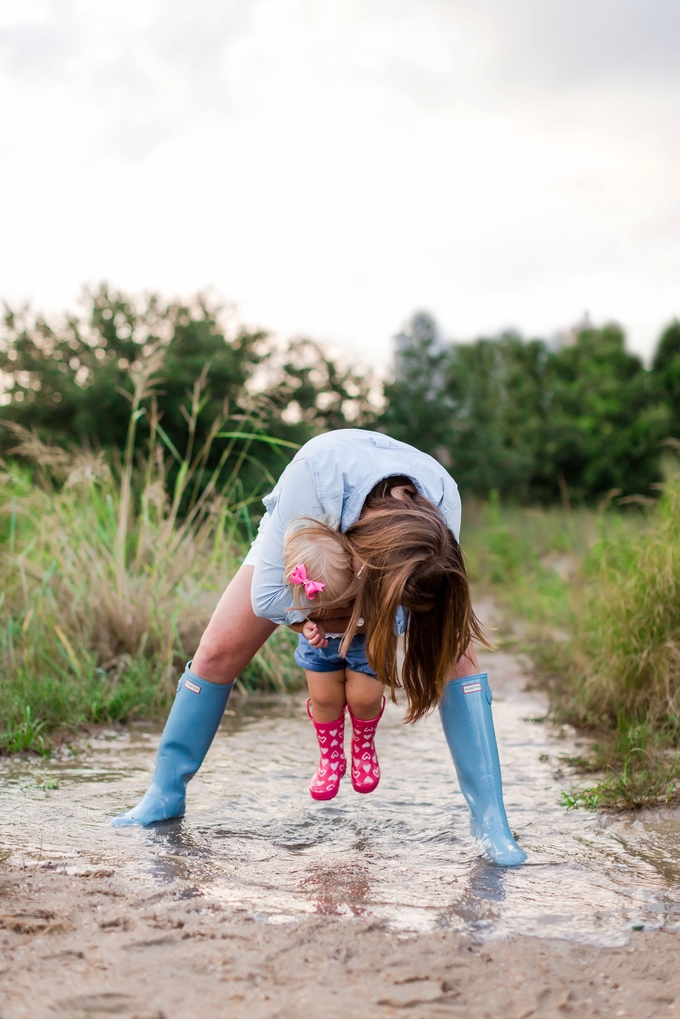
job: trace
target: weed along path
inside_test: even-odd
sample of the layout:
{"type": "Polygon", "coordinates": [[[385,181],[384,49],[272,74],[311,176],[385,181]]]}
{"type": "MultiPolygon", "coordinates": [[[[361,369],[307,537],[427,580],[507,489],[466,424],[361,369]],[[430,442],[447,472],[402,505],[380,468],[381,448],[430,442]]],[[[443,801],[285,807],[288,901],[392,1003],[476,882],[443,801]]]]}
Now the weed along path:
{"type": "Polygon", "coordinates": [[[357,796],[346,779],[335,802],[313,803],[306,792],[316,757],[302,699],[235,698],[203,770],[191,784],[187,818],[148,829],[109,827],[106,819],[135,802],[147,785],[159,732],[143,726],[101,733],[76,755],[53,760],[7,759],[1,762],[0,1019],[94,1019],[114,1014],[125,1019],[212,1019],[216,1016],[340,1019],[407,1015],[415,1017],[648,1016],[680,1014],[680,813],[606,816],[562,809],[558,798],[572,777],[561,773],[560,757],[574,752],[574,733],[552,731],[541,722],[546,706],[541,694],[528,692],[521,658],[497,652],[482,656],[492,682],[509,817],[530,862],[519,870],[498,870],[478,857],[437,716],[405,728],[399,709],[390,705],[378,735],[383,778],[375,795],[357,796]]]}

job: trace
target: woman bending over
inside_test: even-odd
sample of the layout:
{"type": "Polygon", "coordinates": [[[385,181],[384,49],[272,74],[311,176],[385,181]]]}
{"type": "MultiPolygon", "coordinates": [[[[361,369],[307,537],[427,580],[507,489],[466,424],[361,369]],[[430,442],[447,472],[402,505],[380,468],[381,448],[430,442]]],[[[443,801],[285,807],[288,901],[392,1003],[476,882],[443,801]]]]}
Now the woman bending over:
{"type": "MultiPolygon", "coordinates": [[[[340,723],[348,703],[355,741],[361,734],[361,722],[372,727],[370,743],[382,710],[382,691],[403,688],[407,704],[405,721],[413,722],[437,706],[461,787],[470,809],[470,829],[492,861],[505,867],[522,863],[527,856],[514,841],[506,818],[487,676],[479,671],[472,641],[486,643],[471,606],[467,577],[459,544],[460,502],[455,482],[434,458],[380,433],[346,429],[315,437],[300,450],[264,503],[266,510],[258,534],[242,566],[220,600],[194,658],[184,673],[160,743],[152,785],[138,806],[113,820],[113,824],[146,824],[184,814],[187,783],[200,766],[218,727],[235,678],[279,624],[293,626],[302,636],[296,658],[308,671],[311,717],[317,726],[340,723]],[[343,546],[339,585],[314,567],[309,552],[286,559],[286,549],[297,529],[306,527],[305,541],[343,546]],[[397,634],[404,633],[405,655],[400,676],[397,668],[397,634]],[[330,585],[321,611],[313,612],[315,600],[326,590],[312,585],[330,585]],[[332,669],[319,667],[319,653],[332,669]]],[[[339,778],[325,790],[318,770],[311,789],[336,795],[339,778]]],[[[378,780],[377,757],[368,782],[378,780]]]]}

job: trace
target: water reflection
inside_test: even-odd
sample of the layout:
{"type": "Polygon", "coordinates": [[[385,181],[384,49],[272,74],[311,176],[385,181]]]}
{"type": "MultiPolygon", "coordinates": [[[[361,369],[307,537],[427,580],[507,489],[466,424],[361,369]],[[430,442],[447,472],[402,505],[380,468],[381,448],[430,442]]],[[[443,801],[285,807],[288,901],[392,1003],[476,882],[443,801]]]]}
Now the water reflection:
{"type": "Polygon", "coordinates": [[[680,818],[672,812],[604,818],[579,811],[567,813],[558,804],[560,788],[571,780],[559,774],[559,755],[572,750],[573,735],[554,733],[532,720],[546,712],[540,695],[524,693],[516,660],[498,655],[494,661],[495,719],[500,741],[509,816],[521,843],[529,852],[529,864],[517,870],[502,871],[482,860],[468,833],[466,812],[437,718],[404,728],[399,709],[389,706],[378,737],[384,777],[376,794],[357,797],[346,779],[336,801],[314,804],[306,787],[315,765],[314,741],[301,701],[250,699],[225,721],[204,768],[192,784],[187,818],[146,828],[111,829],[106,819],[135,802],[147,784],[158,734],[141,728],[101,734],[82,756],[51,762],[18,760],[2,762],[3,789],[0,798],[1,843],[30,864],[74,866],[107,862],[170,895],[198,894],[275,923],[308,913],[367,919],[403,930],[427,930],[441,926],[473,932],[479,937],[525,934],[569,938],[595,944],[622,944],[633,926],[680,926],[680,818]]]}
{"type": "Polygon", "coordinates": [[[367,867],[354,863],[348,863],[337,866],[322,864],[315,865],[304,873],[299,882],[298,889],[312,900],[313,912],[326,915],[348,915],[360,917],[365,915],[372,896],[367,867]]]}

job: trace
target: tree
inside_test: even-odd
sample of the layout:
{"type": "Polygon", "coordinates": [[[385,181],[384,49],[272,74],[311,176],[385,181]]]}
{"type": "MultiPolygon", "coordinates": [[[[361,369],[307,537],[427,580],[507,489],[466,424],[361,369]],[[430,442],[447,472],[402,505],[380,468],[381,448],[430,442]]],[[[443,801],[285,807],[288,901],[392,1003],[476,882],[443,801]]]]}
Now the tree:
{"type": "Polygon", "coordinates": [[[593,501],[611,489],[618,488],[625,494],[649,494],[649,486],[660,479],[659,461],[660,441],[668,432],[668,408],[659,402],[652,377],[638,358],[625,350],[625,335],[617,324],[609,324],[600,329],[588,328],[578,331],[575,343],[553,353],[548,361],[546,379],[546,424],[544,456],[536,466],[533,489],[540,498],[556,498],[560,489],[578,501],[593,501]]]}
{"type": "Polygon", "coordinates": [[[450,347],[441,346],[437,324],[430,314],[419,312],[413,315],[407,327],[399,337],[395,360],[395,378],[384,385],[385,408],[376,426],[396,438],[413,444],[448,464],[452,416],[455,410],[446,390],[446,379],[451,353],[450,347]]]}
{"type": "Polygon", "coordinates": [[[652,364],[652,370],[660,397],[665,401],[669,408],[669,432],[675,438],[680,439],[680,322],[676,319],[662,332],[652,364]]]}
{"type": "Polygon", "coordinates": [[[77,441],[85,439],[106,447],[124,445],[128,415],[126,402],[120,399],[120,389],[131,390],[127,368],[158,344],[166,347],[159,407],[165,416],[164,428],[173,438],[186,429],[180,408],[187,392],[208,363],[213,405],[206,404],[206,420],[224,398],[235,399],[261,360],[264,332],[240,330],[228,337],[219,321],[222,309],[200,294],[189,303],[164,302],[156,295],[134,298],[101,285],[94,293],[85,292],[83,315],[69,315],[57,325],[25,308],[19,312],[6,308],[0,347],[0,368],[7,377],[3,418],[36,428],[53,439],[77,441]]]}
{"type": "Polygon", "coordinates": [[[454,344],[447,381],[447,391],[456,408],[450,440],[451,470],[464,491],[485,497],[493,489],[513,501],[528,501],[532,496],[532,479],[541,444],[544,424],[544,378],[548,353],[542,341],[526,342],[515,333],[506,333],[495,339],[481,339],[471,344],[454,344]]]}
{"type": "MultiPolygon", "coordinates": [[[[131,391],[129,368],[160,347],[165,351],[155,396],[168,449],[175,448],[183,457],[188,442],[200,449],[217,419],[226,415],[228,432],[255,432],[301,445],[319,431],[372,420],[370,374],[341,366],[311,340],[297,340],[283,348],[264,331],[231,325],[224,307],[200,293],[187,301],[166,301],[156,294],[137,296],[114,291],[104,284],[84,294],[84,313],[69,315],[56,324],[26,308],[16,311],[6,307],[0,339],[0,367],[5,387],[0,419],[36,429],[40,437],[63,444],[86,442],[98,448],[121,450],[125,444],[129,413],[128,403],[120,394],[131,391]],[[195,434],[189,435],[187,413],[195,383],[200,376],[204,379],[195,434]]],[[[252,448],[240,473],[246,491],[270,485],[294,453],[293,447],[261,443],[252,448]]],[[[215,440],[207,469],[219,461],[225,442],[215,440]]],[[[14,442],[9,430],[0,429],[0,446],[6,453],[14,442]]],[[[232,458],[240,456],[243,444],[237,440],[232,458]]],[[[143,438],[147,425],[144,416],[138,423],[143,438]]]]}
{"type": "Polygon", "coordinates": [[[625,350],[625,336],[618,325],[577,330],[574,342],[553,350],[541,339],[527,341],[513,332],[463,345],[436,343],[437,325],[422,314],[418,319],[428,327],[419,334],[412,323],[401,346],[395,379],[385,387],[386,406],[379,427],[435,455],[449,468],[464,493],[485,497],[494,489],[507,499],[524,502],[595,501],[615,487],[625,495],[649,494],[649,486],[660,478],[659,460],[660,442],[668,433],[672,399],[675,403],[676,422],[680,417],[680,328],[676,325],[664,334],[655,372],[646,371],[639,359],[625,350]]]}

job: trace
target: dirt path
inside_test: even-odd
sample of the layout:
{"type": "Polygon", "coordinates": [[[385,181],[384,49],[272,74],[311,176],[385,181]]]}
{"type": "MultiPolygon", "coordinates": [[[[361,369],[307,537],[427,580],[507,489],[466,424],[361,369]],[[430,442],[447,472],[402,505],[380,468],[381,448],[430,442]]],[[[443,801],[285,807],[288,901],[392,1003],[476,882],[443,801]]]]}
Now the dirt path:
{"type": "Polygon", "coordinates": [[[448,1016],[501,1017],[509,1019],[556,1016],[670,1016],[680,1012],[680,974],[678,964],[679,935],[662,932],[638,932],[626,948],[598,949],[563,941],[522,938],[479,944],[455,931],[405,936],[374,923],[319,916],[276,926],[243,917],[194,895],[195,889],[181,882],[153,895],[143,894],[125,879],[96,869],[84,874],[55,873],[46,869],[33,873],[5,872],[1,888],[0,1016],[4,1019],[92,1019],[112,1015],[127,1019],[207,1019],[223,1015],[270,1019],[347,1019],[405,1015],[425,1019],[448,1016]]]}

